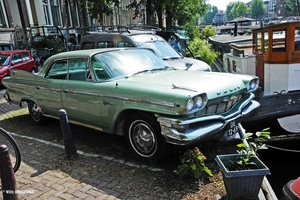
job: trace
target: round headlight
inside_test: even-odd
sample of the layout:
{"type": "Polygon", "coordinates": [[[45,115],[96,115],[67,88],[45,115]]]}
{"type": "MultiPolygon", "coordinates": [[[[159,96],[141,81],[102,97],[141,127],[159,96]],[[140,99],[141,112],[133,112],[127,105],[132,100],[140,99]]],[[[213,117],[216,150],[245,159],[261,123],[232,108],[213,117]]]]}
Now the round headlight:
{"type": "Polygon", "coordinates": [[[252,80],[251,80],[248,86],[248,91],[251,92],[255,91],[258,87],[259,81],[258,79],[254,79],[252,80]]]}
{"type": "Polygon", "coordinates": [[[196,98],[195,96],[195,104],[197,108],[201,108],[203,104],[203,100],[201,96],[197,96],[196,98]]]}
{"type": "Polygon", "coordinates": [[[187,104],[187,110],[190,111],[194,108],[194,100],[192,99],[190,99],[187,104]]]}

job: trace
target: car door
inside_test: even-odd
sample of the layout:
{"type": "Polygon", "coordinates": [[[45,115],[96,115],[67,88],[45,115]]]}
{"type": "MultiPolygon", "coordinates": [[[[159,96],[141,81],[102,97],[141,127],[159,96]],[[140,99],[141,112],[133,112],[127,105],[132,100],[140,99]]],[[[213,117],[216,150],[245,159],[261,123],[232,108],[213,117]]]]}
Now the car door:
{"type": "Polygon", "coordinates": [[[90,75],[90,71],[88,65],[88,58],[76,58],[74,59],[68,59],[68,73],[67,80],[62,83],[62,91],[61,95],[63,108],[66,110],[69,120],[70,120],[101,129],[102,125],[102,120],[100,106],[100,96],[98,95],[99,91],[97,83],[93,82],[93,81],[90,75]]]}
{"type": "Polygon", "coordinates": [[[50,64],[50,66],[47,71],[45,75],[45,77],[36,76],[35,85],[35,97],[39,106],[40,106],[45,114],[57,117],[58,119],[58,113],[61,108],[62,108],[61,95],[61,88],[62,84],[66,81],[68,68],[67,67],[67,61],[65,60],[57,60],[50,64]]]}
{"type": "Polygon", "coordinates": [[[31,59],[29,53],[30,52],[25,51],[23,52],[21,52],[21,54],[23,62],[23,70],[30,72],[34,66],[33,67],[33,62],[29,59],[31,59]]]}
{"type": "Polygon", "coordinates": [[[20,54],[21,53],[14,53],[12,54],[11,69],[25,70],[24,69],[24,63],[20,54]]]}

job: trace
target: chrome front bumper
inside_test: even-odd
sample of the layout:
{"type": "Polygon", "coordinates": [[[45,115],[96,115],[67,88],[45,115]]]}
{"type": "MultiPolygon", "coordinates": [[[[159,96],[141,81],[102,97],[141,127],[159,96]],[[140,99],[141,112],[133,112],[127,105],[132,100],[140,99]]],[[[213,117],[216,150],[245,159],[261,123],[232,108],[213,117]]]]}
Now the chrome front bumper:
{"type": "MultiPolygon", "coordinates": [[[[165,124],[169,119],[163,117],[159,117],[158,120],[160,123],[162,135],[166,138],[166,142],[177,145],[187,145],[201,141],[210,139],[215,138],[220,138],[225,134],[227,124],[233,121],[239,122],[245,118],[252,113],[255,109],[259,108],[260,104],[254,100],[250,100],[247,105],[241,108],[240,112],[225,118],[225,117],[220,115],[206,116],[191,120],[181,121],[179,125],[185,125],[186,128],[180,129],[175,126],[165,124]]],[[[242,134],[240,128],[238,132],[241,136],[242,134]]]]}

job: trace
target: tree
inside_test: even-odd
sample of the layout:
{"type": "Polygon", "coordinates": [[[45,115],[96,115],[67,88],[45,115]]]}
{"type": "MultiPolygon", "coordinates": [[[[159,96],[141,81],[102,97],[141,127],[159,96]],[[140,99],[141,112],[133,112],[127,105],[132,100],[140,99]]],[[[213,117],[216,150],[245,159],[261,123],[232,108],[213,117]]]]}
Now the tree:
{"type": "Polygon", "coordinates": [[[248,14],[248,9],[247,5],[243,2],[239,2],[236,8],[236,13],[238,17],[242,16],[246,16],[247,12],[248,14]]]}
{"type": "Polygon", "coordinates": [[[166,29],[170,29],[172,25],[173,22],[177,20],[179,25],[183,25],[186,23],[191,22],[195,24],[196,24],[197,21],[199,17],[204,15],[208,7],[208,6],[205,2],[205,0],[180,0],[182,1],[174,0],[165,0],[164,3],[167,16],[166,23],[166,29]]]}
{"type": "Polygon", "coordinates": [[[289,12],[293,15],[297,15],[298,17],[299,13],[298,7],[297,0],[286,0],[286,8],[288,12],[289,12]]]}
{"type": "Polygon", "coordinates": [[[252,17],[256,19],[258,19],[263,16],[266,10],[265,6],[264,5],[263,0],[253,0],[250,7],[250,12],[252,17]]]}
{"type": "Polygon", "coordinates": [[[215,16],[218,12],[218,8],[215,6],[208,5],[208,8],[203,18],[203,22],[206,24],[212,24],[213,22],[213,20],[215,16]]]}
{"type": "Polygon", "coordinates": [[[248,13],[248,9],[247,5],[243,2],[238,1],[236,2],[231,2],[227,5],[226,12],[227,20],[229,21],[234,19],[235,18],[242,16],[246,16],[248,13]]]}
{"type": "Polygon", "coordinates": [[[227,4],[226,9],[226,14],[227,20],[231,20],[235,18],[233,17],[231,11],[232,9],[236,3],[237,2],[229,2],[231,3],[227,4]]]}
{"type": "Polygon", "coordinates": [[[103,24],[103,14],[110,15],[112,15],[114,12],[114,8],[119,6],[119,0],[80,0],[80,3],[84,5],[86,1],[86,8],[88,12],[88,13],[92,18],[97,20],[101,24],[103,24]]]}

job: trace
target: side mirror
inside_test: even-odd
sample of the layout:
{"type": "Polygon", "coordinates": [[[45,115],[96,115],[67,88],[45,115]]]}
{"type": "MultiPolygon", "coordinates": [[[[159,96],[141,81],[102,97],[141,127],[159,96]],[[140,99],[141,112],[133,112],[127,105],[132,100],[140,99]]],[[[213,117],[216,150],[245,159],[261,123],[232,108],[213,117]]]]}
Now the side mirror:
{"type": "Polygon", "coordinates": [[[199,55],[198,54],[195,58],[195,59],[200,60],[201,60],[201,56],[199,55]]]}

